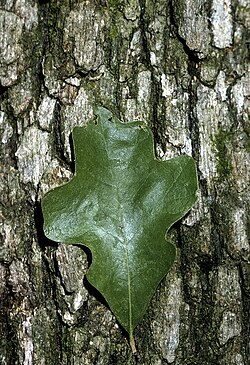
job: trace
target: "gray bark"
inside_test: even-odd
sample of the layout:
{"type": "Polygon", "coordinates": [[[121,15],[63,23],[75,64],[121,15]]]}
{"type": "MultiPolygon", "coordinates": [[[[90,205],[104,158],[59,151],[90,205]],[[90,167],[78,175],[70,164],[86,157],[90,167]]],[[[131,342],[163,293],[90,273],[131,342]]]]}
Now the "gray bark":
{"type": "Polygon", "coordinates": [[[62,0],[0,0],[0,73],[1,201],[0,224],[0,363],[4,365],[17,364],[33,365],[70,364],[130,364],[218,365],[248,365],[250,356],[249,341],[250,275],[249,220],[250,130],[248,117],[249,73],[247,29],[249,25],[249,2],[245,0],[212,0],[205,2],[198,0],[120,0],[62,0]],[[175,266],[160,285],[142,322],[135,330],[138,357],[130,360],[130,350],[127,340],[112,314],[83,279],[88,266],[87,254],[80,247],[57,244],[46,240],[42,232],[42,219],[39,204],[40,199],[47,190],[66,181],[72,176],[69,137],[74,125],[84,125],[92,118],[94,105],[102,105],[112,110],[124,121],[139,119],[147,122],[154,134],[157,157],[164,159],[183,153],[191,155],[197,160],[200,190],[198,203],[180,224],[175,225],[170,234],[177,247],[178,253],[175,266]]]}

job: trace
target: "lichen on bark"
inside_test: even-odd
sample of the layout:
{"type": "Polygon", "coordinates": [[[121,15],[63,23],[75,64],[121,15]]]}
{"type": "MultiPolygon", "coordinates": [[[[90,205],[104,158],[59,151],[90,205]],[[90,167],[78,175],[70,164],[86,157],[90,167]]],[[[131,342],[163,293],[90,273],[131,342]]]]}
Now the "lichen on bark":
{"type": "Polygon", "coordinates": [[[39,204],[41,196],[52,187],[68,180],[72,173],[70,134],[74,125],[84,125],[93,117],[94,105],[102,105],[109,108],[123,120],[145,120],[153,130],[157,157],[164,159],[184,153],[191,155],[196,159],[199,172],[200,191],[198,204],[183,221],[172,229],[171,236],[177,247],[177,259],[173,270],[161,283],[144,319],[135,332],[139,356],[130,363],[145,364],[195,364],[246,365],[249,357],[249,296],[250,292],[249,203],[249,178],[250,174],[249,143],[249,62],[247,56],[247,29],[249,21],[249,3],[243,0],[234,3],[230,0],[205,2],[197,0],[180,0],[68,1],[9,0],[0,2],[0,193],[1,198],[0,213],[0,363],[5,365],[14,364],[127,364],[131,354],[124,335],[102,298],[88,286],[84,277],[90,258],[89,253],[76,246],[64,247],[45,239],[42,229],[42,219],[39,204]]]}

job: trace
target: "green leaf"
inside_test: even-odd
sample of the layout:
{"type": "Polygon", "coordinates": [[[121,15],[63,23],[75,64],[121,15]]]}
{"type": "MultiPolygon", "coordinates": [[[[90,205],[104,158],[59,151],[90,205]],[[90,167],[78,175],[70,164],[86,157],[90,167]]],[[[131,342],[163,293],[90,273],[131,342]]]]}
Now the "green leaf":
{"type": "Polygon", "coordinates": [[[153,149],[153,137],[150,129],[140,122],[122,123],[107,110],[103,108],[96,109],[97,121],[89,124],[85,127],[76,127],[73,131],[73,137],[75,157],[75,175],[71,181],[48,192],[41,201],[44,219],[44,232],[49,239],[70,244],[79,243],[89,247],[92,253],[92,263],[87,274],[88,281],[100,291],[120,323],[129,334],[133,351],[135,351],[133,336],[133,330],[142,318],[158,284],[169,270],[175,258],[175,246],[164,239],[167,230],[178,220],[186,214],[197,200],[197,177],[195,163],[191,157],[182,156],[166,161],[155,160],[153,149]]]}

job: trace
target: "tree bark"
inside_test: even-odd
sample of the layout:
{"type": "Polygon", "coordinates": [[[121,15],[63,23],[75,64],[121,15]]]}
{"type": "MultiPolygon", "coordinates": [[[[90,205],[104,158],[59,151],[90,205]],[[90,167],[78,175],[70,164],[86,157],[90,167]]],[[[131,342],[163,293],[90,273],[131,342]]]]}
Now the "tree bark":
{"type": "Polygon", "coordinates": [[[249,341],[250,275],[249,220],[250,130],[248,117],[249,75],[247,28],[249,27],[249,3],[245,0],[213,0],[205,2],[198,0],[116,0],[0,0],[0,129],[1,133],[0,294],[0,363],[4,365],[101,364],[247,365],[250,357],[249,341]],[[93,107],[100,104],[113,111],[122,121],[145,120],[153,131],[155,142],[155,152],[158,158],[165,159],[181,154],[190,154],[196,159],[199,176],[199,201],[188,215],[171,229],[170,235],[177,248],[177,258],[173,269],[161,283],[142,322],[134,333],[139,355],[133,358],[125,335],[100,297],[84,280],[89,261],[88,253],[80,247],[49,242],[43,234],[40,199],[48,189],[68,180],[72,175],[71,152],[69,135],[75,125],[84,125],[93,118],[93,107]]]}

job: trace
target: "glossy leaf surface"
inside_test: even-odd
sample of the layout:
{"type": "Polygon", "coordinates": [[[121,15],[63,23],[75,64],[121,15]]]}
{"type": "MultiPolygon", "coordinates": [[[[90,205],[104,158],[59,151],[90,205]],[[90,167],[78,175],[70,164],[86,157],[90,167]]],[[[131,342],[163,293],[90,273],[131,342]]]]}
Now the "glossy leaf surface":
{"type": "Polygon", "coordinates": [[[70,244],[80,243],[89,247],[92,253],[92,263],[87,275],[89,282],[101,292],[120,323],[128,332],[132,338],[133,329],[141,319],[158,284],[169,270],[175,258],[175,246],[165,240],[165,234],[172,224],[185,215],[197,200],[197,179],[195,163],[191,157],[182,156],[166,161],[155,160],[153,149],[153,137],[150,129],[140,122],[122,123],[104,108],[97,108],[97,120],[84,127],[76,127],[73,131],[73,137],[75,157],[75,175],[70,182],[48,192],[41,201],[44,219],[44,232],[49,239],[70,244]]]}

